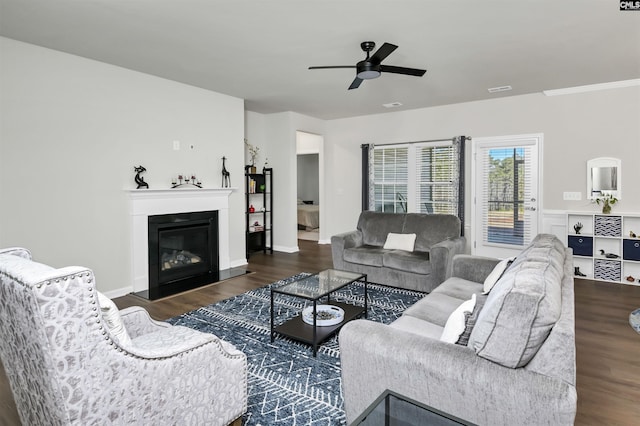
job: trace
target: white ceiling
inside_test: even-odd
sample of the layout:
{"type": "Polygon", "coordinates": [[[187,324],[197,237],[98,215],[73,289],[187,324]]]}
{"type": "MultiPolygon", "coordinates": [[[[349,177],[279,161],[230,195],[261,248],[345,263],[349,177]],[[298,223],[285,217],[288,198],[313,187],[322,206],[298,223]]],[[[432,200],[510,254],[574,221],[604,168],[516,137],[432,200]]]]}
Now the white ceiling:
{"type": "Polygon", "coordinates": [[[388,112],[381,104],[396,102],[404,104],[393,111],[532,93],[546,90],[640,78],[640,11],[620,11],[616,0],[403,1],[377,0],[74,0],[0,0],[0,35],[204,88],[245,99],[246,109],[262,113],[290,111],[324,119],[329,119],[388,112]],[[358,90],[346,90],[356,74],[352,69],[308,70],[309,65],[353,65],[364,57],[359,44],[366,40],[394,43],[400,47],[385,60],[383,64],[428,69],[423,78],[384,73],[380,78],[364,82],[358,90]],[[486,89],[511,84],[513,91],[490,94],[486,89]]]}

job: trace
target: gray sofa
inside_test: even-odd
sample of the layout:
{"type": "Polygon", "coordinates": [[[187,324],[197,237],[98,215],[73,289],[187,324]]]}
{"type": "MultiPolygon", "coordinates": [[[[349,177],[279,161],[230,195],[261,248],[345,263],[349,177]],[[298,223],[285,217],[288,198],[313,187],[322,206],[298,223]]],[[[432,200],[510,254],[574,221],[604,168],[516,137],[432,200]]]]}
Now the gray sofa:
{"type": "Polygon", "coordinates": [[[414,290],[429,292],[445,280],[450,273],[451,262],[455,254],[464,253],[467,240],[461,236],[461,221],[454,215],[435,215],[411,213],[402,214],[364,211],[360,215],[355,231],[332,236],[331,240],[333,263],[335,269],[366,273],[369,281],[414,290]],[[413,251],[395,250],[387,250],[383,248],[389,233],[404,234],[416,233],[415,247],[413,251]]]}
{"type": "Polygon", "coordinates": [[[440,337],[450,314],[463,302],[475,294],[479,302],[485,277],[492,271],[498,260],[466,255],[455,256],[450,278],[410,308],[392,324],[386,325],[362,319],[348,322],[339,334],[344,399],[347,419],[350,423],[386,389],[479,425],[572,425],[575,417],[577,400],[575,384],[576,372],[573,276],[572,253],[553,235],[541,234],[520,254],[497,282],[484,301],[466,345],[441,341],[440,337]]]}

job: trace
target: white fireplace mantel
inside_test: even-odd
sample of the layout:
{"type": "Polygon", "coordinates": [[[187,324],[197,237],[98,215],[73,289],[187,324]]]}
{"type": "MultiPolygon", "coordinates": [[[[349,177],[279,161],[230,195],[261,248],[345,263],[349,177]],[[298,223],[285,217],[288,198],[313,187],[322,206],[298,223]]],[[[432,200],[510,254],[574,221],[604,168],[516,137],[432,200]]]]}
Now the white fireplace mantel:
{"type": "Polygon", "coordinates": [[[155,215],[218,210],[219,266],[220,270],[230,269],[229,224],[229,196],[236,188],[203,189],[199,188],[179,188],[177,189],[135,189],[125,190],[129,193],[131,222],[132,276],[133,292],[148,291],[149,284],[148,261],[148,217],[155,215]]]}

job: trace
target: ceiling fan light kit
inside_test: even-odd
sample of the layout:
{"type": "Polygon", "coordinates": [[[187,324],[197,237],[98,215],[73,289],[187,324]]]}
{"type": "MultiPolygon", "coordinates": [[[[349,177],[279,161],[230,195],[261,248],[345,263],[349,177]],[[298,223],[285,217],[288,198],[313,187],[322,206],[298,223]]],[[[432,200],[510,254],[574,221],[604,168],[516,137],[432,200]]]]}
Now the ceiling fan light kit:
{"type": "Polygon", "coordinates": [[[361,48],[366,54],[366,58],[358,63],[354,66],[321,66],[309,67],[309,69],[349,68],[356,68],[356,76],[349,88],[349,90],[355,89],[359,87],[362,81],[372,79],[378,78],[383,72],[401,74],[421,77],[425,74],[426,70],[393,66],[382,65],[381,62],[397,48],[398,46],[385,42],[374,54],[370,56],[370,52],[376,47],[374,41],[366,41],[361,43],[361,48]]]}

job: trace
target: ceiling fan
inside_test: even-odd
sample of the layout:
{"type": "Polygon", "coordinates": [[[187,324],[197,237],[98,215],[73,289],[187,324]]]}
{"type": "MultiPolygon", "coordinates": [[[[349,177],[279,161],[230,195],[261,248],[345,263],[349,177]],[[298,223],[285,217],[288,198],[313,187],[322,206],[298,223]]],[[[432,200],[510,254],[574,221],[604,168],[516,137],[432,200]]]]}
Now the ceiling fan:
{"type": "Polygon", "coordinates": [[[361,43],[361,48],[366,54],[366,58],[355,65],[335,66],[313,66],[308,68],[311,69],[352,68],[356,68],[356,77],[348,88],[349,90],[358,88],[363,80],[373,79],[379,77],[382,72],[402,74],[421,77],[425,74],[426,70],[420,69],[402,67],[387,65],[382,65],[381,62],[395,50],[398,46],[385,42],[374,54],[370,56],[370,52],[376,47],[374,41],[366,41],[361,43]]]}

